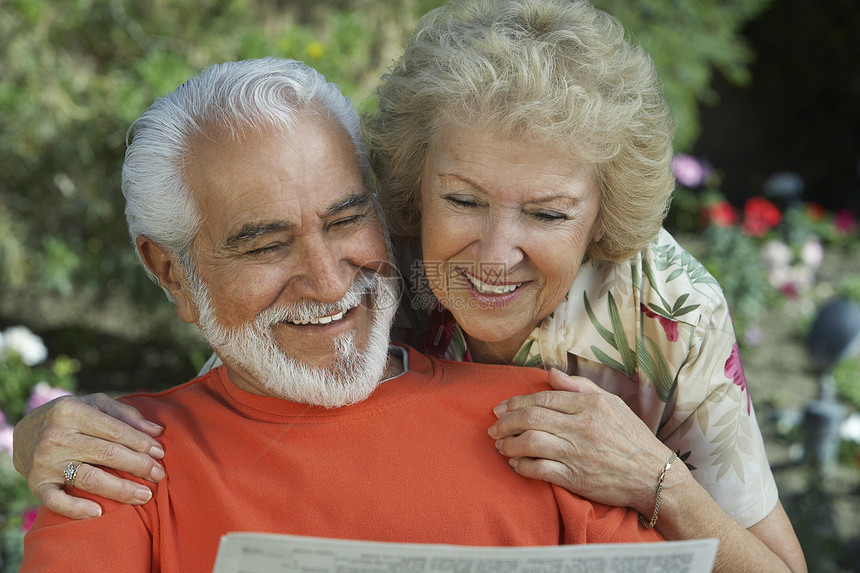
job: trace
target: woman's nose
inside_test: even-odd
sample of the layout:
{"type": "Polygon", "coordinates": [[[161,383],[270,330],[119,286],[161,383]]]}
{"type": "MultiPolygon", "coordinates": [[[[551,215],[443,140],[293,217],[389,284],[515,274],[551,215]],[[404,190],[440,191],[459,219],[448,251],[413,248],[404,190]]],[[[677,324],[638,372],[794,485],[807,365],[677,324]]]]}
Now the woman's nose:
{"type": "Polygon", "coordinates": [[[515,221],[502,218],[493,218],[482,230],[482,234],[478,242],[478,255],[477,259],[482,268],[477,269],[482,276],[493,275],[502,277],[520,263],[525,257],[519,241],[519,232],[515,221]]]}

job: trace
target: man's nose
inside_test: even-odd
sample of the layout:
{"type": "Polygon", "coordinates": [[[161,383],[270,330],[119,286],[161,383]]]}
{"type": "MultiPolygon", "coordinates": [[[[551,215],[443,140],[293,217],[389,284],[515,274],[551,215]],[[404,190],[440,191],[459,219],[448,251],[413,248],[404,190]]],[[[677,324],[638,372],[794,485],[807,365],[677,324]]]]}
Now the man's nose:
{"type": "Polygon", "coordinates": [[[356,269],[346,261],[338,250],[321,238],[316,238],[306,242],[302,249],[301,274],[296,282],[296,294],[303,298],[310,298],[324,303],[339,302],[345,295],[355,278],[356,269]]]}

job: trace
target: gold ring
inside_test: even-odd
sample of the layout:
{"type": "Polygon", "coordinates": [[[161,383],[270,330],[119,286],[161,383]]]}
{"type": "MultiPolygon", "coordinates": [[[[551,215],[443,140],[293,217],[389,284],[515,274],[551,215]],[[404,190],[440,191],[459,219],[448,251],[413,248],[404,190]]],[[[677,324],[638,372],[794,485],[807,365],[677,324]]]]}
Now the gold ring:
{"type": "Polygon", "coordinates": [[[73,460],[69,462],[64,471],[63,474],[65,486],[74,486],[75,480],[77,475],[78,469],[82,462],[73,460]]]}

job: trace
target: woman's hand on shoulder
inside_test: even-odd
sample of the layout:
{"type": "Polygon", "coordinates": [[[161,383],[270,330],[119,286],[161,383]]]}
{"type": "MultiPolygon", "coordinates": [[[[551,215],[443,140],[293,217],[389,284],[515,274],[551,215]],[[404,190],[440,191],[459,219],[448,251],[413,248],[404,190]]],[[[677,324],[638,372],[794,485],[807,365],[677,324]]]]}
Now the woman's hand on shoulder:
{"type": "Polygon", "coordinates": [[[600,388],[587,378],[567,375],[557,370],[549,372],[550,385],[556,390],[512,397],[493,409],[498,419],[488,431],[500,453],[510,458],[509,463],[521,475],[551,482],[593,501],[615,506],[626,506],[648,515],[653,511],[656,476],[671,454],[671,450],[663,444],[619,397],[600,388]]]}
{"type": "Polygon", "coordinates": [[[148,421],[134,408],[116,401],[103,394],[93,394],[81,397],[61,397],[31,411],[14,428],[13,457],[15,468],[27,478],[30,489],[46,508],[68,517],[78,519],[99,516],[101,507],[93,501],[69,495],[64,489],[64,470],[71,460],[83,462],[78,468],[74,487],[93,494],[125,503],[142,504],[151,498],[151,490],[137,483],[122,479],[94,466],[99,465],[118,470],[155,482],[164,477],[164,470],[157,460],[163,457],[163,449],[155,439],[162,431],[161,427],[148,421]]]}

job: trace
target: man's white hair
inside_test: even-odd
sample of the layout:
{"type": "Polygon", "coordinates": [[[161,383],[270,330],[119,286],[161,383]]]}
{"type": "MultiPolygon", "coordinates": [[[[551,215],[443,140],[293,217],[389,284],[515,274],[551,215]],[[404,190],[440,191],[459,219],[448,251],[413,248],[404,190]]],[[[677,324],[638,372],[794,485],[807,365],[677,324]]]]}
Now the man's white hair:
{"type": "MultiPolygon", "coordinates": [[[[131,238],[137,253],[136,238],[143,235],[178,257],[186,268],[193,263],[189,248],[200,226],[200,212],[184,177],[184,170],[195,154],[190,145],[196,137],[207,136],[215,130],[225,130],[239,139],[247,132],[259,133],[269,131],[288,133],[314,103],[321,104],[344,126],[354,143],[366,184],[370,189],[371,177],[367,152],[359,133],[359,117],[351,100],[317,71],[298,61],[272,58],[214,64],[155,102],[130,128],[127,136],[128,144],[122,171],[122,190],[126,200],[126,216],[131,238]]],[[[143,265],[152,279],[156,277],[143,265]]]]}

